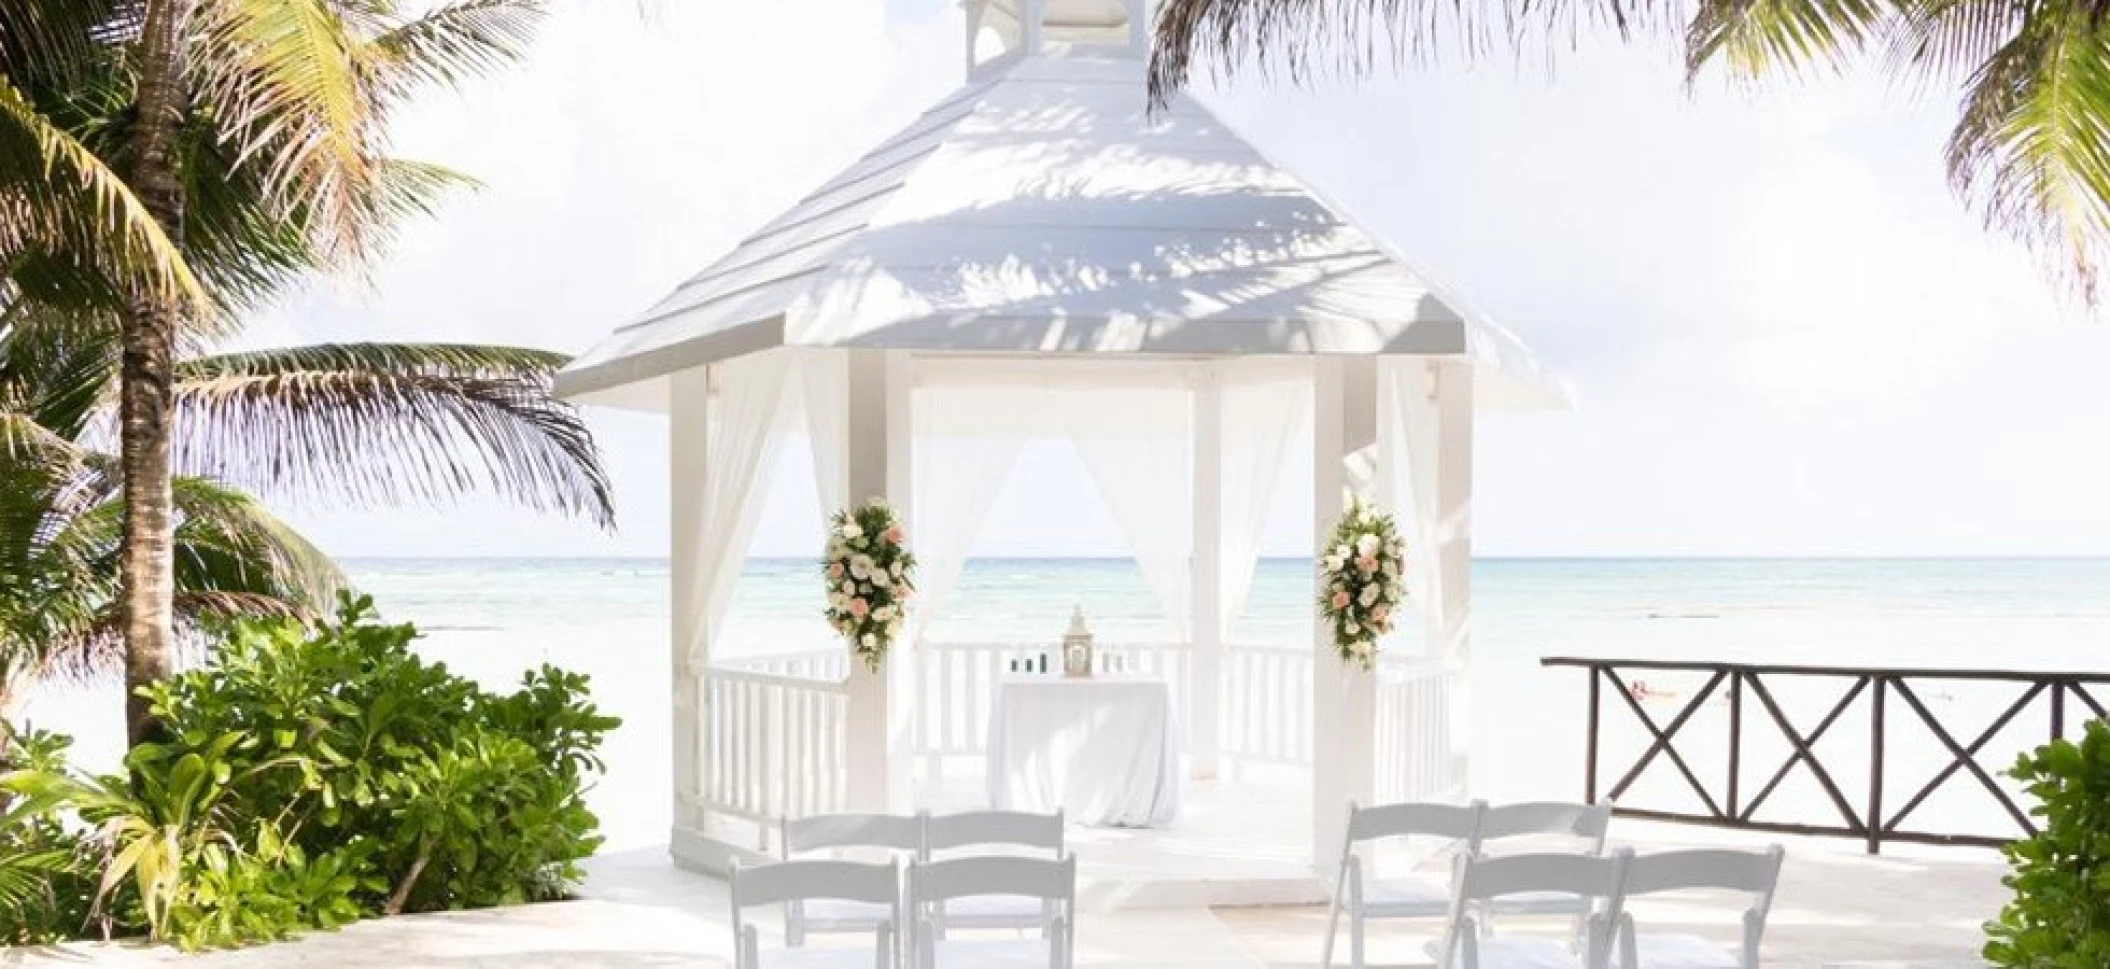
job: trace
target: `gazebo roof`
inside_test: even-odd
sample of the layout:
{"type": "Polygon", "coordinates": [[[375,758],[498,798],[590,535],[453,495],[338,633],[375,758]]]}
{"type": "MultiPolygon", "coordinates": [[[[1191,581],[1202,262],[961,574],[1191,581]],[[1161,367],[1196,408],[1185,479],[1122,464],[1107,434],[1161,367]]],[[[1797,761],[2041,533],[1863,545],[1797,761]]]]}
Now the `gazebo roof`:
{"type": "Polygon", "coordinates": [[[1132,55],[1081,48],[1010,58],[979,70],[971,81],[572,363],[557,377],[557,393],[590,402],[664,410],[666,374],[777,346],[898,349],[954,353],[1183,355],[1469,354],[1497,379],[1482,380],[1482,403],[1526,406],[1560,400],[1519,342],[1472,315],[1194,101],[1180,96],[1159,116],[1146,115],[1141,60],[1132,55]]]}

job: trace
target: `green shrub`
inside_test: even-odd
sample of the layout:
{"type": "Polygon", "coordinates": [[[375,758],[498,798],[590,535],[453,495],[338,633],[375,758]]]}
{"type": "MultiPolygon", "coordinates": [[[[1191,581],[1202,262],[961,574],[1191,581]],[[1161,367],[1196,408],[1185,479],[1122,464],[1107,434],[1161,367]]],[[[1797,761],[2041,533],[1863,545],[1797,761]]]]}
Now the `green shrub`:
{"type": "Polygon", "coordinates": [[[48,803],[4,794],[5,778],[19,773],[66,772],[71,738],[42,731],[17,731],[0,721],[0,946],[50,943],[80,936],[99,926],[94,916],[97,884],[96,865],[77,830],[67,827],[48,803]]]}
{"type": "Polygon", "coordinates": [[[2079,742],[2059,740],[2023,757],[2011,772],[2040,803],[2031,812],[2041,818],[2041,833],[2004,848],[2012,869],[2003,881],[2015,894],[1998,919],[1988,924],[1984,958],[2003,969],[2099,969],[2110,964],[2110,725],[2093,720],[2079,742]]]}
{"type": "Polygon", "coordinates": [[[151,686],[146,693],[170,740],[131,751],[126,775],[81,781],[54,763],[15,773],[4,784],[56,831],[60,807],[78,820],[105,893],[102,912],[132,911],[153,936],[193,949],[274,940],[304,929],[334,928],[365,915],[487,906],[561,897],[582,877],[579,864],[602,843],[583,796],[602,765],[595,751],[618,722],[590,705],[587,678],[548,667],[528,674],[518,692],[496,695],[412,653],[413,627],[378,623],[368,600],[346,598],[335,621],[311,629],[286,619],[236,624],[211,665],[151,686]]]}

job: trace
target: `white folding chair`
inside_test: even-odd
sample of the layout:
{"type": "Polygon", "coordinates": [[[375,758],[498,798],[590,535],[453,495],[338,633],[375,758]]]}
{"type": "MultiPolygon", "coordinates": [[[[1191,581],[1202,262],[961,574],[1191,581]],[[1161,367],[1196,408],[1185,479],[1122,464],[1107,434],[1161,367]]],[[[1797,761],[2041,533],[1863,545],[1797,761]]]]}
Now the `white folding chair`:
{"type": "Polygon", "coordinates": [[[1474,855],[1459,859],[1449,920],[1443,940],[1430,944],[1428,951],[1440,969],[1608,969],[1612,930],[1622,916],[1624,871],[1633,857],[1630,849],[1622,848],[1610,856],[1552,853],[1532,853],[1493,857],[1474,855]],[[1479,914],[1504,899],[1540,892],[1559,892],[1589,901],[1594,910],[1584,917],[1584,929],[1579,946],[1550,937],[1485,933],[1479,914]]]}
{"type": "MultiPolygon", "coordinates": [[[[1531,851],[1565,850],[1590,855],[1603,855],[1611,816],[1611,805],[1561,802],[1523,802],[1489,807],[1481,818],[1473,851],[1495,855],[1506,854],[1494,843],[1506,840],[1522,842],[1521,847],[1531,851]]],[[[1551,891],[1519,894],[1501,899],[1483,918],[1491,914],[1567,915],[1577,917],[1576,931],[1579,939],[1582,928],[1580,919],[1592,910],[1589,901],[1571,894],[1551,891]]]]}
{"type": "Polygon", "coordinates": [[[1365,807],[1350,803],[1346,837],[1330,907],[1321,964],[1330,968],[1340,917],[1345,913],[1349,919],[1350,967],[1361,969],[1364,965],[1366,918],[1442,918],[1450,912],[1450,877],[1409,871],[1378,878],[1374,870],[1366,875],[1358,847],[1381,839],[1422,837],[1447,839],[1468,855],[1472,850],[1485,803],[1477,801],[1467,805],[1432,803],[1401,803],[1365,807]]]}
{"type": "Polygon", "coordinates": [[[1052,860],[1014,856],[978,856],[919,863],[911,867],[909,874],[912,931],[919,969],[1002,969],[1006,967],[1071,969],[1074,945],[1075,858],[1052,860]],[[1046,902],[1052,911],[1045,940],[942,939],[935,930],[937,914],[954,901],[990,895],[1027,897],[1046,902]]]}
{"type": "MultiPolygon", "coordinates": [[[[829,814],[782,822],[780,845],[785,861],[813,852],[880,851],[913,859],[921,848],[922,825],[920,816],[871,814],[829,814]]],[[[794,901],[785,906],[785,939],[788,946],[804,946],[810,933],[869,932],[882,920],[899,917],[895,906],[901,894],[898,885],[894,901],[883,905],[844,899],[829,899],[812,902],[794,901]]]]}
{"type": "MultiPolygon", "coordinates": [[[[964,849],[1017,848],[1046,851],[1050,859],[1062,859],[1065,848],[1065,827],[1062,813],[1043,814],[1009,811],[988,810],[924,816],[920,860],[928,863],[964,849]]],[[[1047,938],[1055,911],[1049,900],[1015,895],[979,895],[954,899],[932,913],[930,928],[934,938],[944,940],[947,928],[1038,930],[1047,938]]]]}
{"type": "Polygon", "coordinates": [[[1697,936],[1677,934],[1637,934],[1631,913],[1621,912],[1616,965],[1623,969],[1758,969],[1761,939],[1785,854],[1778,845],[1764,851],[1686,850],[1657,853],[1634,857],[1625,876],[1626,897],[1684,890],[1716,889],[1748,893],[1753,902],[1741,915],[1741,943],[1736,951],[1697,936]]]}
{"type": "Polygon", "coordinates": [[[897,927],[901,925],[900,896],[901,868],[897,861],[878,864],[836,860],[794,860],[733,869],[730,884],[732,919],[736,943],[736,969],[832,969],[869,966],[890,969],[897,963],[897,927]],[[823,902],[854,902],[883,909],[889,914],[870,928],[874,935],[873,949],[843,948],[761,950],[757,928],[745,919],[745,910],[757,906],[781,904],[788,906],[823,902]]]}

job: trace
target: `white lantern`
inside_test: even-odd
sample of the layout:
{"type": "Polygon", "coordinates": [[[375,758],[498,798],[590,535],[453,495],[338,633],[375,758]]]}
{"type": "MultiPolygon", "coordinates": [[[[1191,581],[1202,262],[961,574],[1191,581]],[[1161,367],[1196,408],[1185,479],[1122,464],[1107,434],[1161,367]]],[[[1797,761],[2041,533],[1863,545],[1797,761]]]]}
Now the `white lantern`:
{"type": "Polygon", "coordinates": [[[1088,677],[1094,674],[1094,653],[1093,636],[1087,627],[1080,607],[1076,607],[1063,641],[1063,663],[1064,675],[1068,677],[1088,677]]]}

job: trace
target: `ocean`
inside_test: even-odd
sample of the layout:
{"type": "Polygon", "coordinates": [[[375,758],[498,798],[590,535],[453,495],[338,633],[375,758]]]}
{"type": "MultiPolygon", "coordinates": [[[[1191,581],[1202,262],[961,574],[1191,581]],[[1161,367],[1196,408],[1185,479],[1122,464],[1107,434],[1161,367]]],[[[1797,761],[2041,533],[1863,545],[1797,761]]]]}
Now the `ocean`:
{"type": "MultiPolygon", "coordinates": [[[[1859,665],[2110,670],[2110,560],[1490,559],[1476,562],[1472,709],[1475,787],[1490,797],[1580,797],[1584,676],[1579,670],[1542,668],[1539,658],[1560,655],[1859,665]]],[[[657,559],[351,559],[342,564],[390,620],[417,623],[426,653],[494,688],[509,686],[527,669],[546,661],[590,674],[600,706],[626,719],[606,751],[611,770],[594,797],[615,848],[663,841],[666,822],[668,565],[657,559]]],[[[971,562],[933,637],[961,641],[1054,641],[1074,608],[1083,608],[1101,641],[1165,641],[1173,638],[1138,570],[1128,560],[991,558],[971,562]]],[[[818,617],[819,585],[809,560],[754,560],[734,597],[725,654],[755,654],[829,645],[818,617]]],[[[1231,631],[1234,642],[1302,649],[1310,641],[1309,566],[1301,559],[1263,561],[1244,616],[1231,631]]],[[[77,735],[89,764],[109,764],[118,750],[119,696],[114,688],[56,688],[31,698],[29,720],[77,735]]],[[[1935,697],[1934,704],[1954,701],[1960,722],[1981,716],[1968,697],[1935,697]]],[[[1665,693],[1695,688],[1675,675],[1650,682],[1665,693]]],[[[1850,746],[1852,733],[1840,730],[1830,744],[1850,746]]]]}

